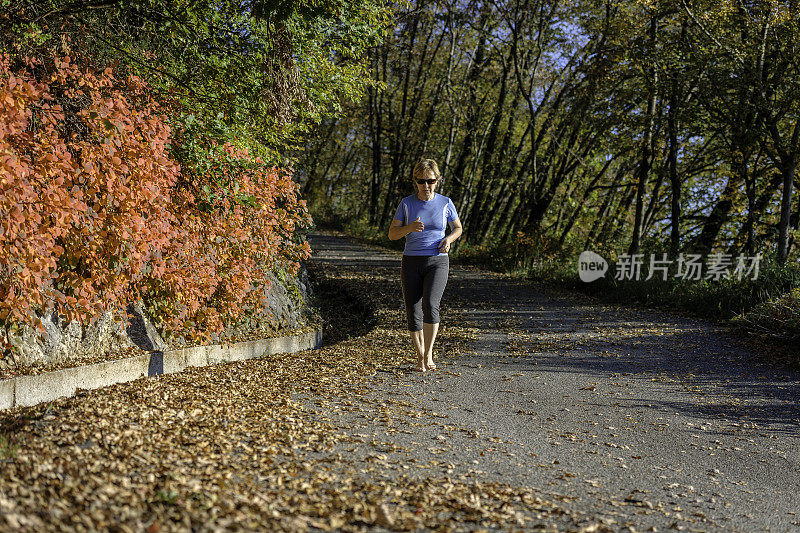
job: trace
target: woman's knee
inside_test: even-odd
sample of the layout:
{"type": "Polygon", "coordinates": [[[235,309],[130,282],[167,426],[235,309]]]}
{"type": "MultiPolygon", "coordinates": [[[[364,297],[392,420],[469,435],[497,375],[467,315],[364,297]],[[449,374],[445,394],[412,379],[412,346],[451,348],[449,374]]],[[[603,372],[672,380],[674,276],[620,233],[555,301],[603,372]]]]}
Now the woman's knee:
{"type": "Polygon", "coordinates": [[[440,322],[440,306],[431,302],[423,301],[423,321],[426,323],[431,323],[431,324],[440,322]]]}
{"type": "Polygon", "coordinates": [[[408,306],[406,310],[407,318],[408,330],[413,332],[414,331],[418,331],[422,329],[423,320],[425,315],[424,304],[422,307],[422,311],[420,311],[419,306],[408,306]]]}

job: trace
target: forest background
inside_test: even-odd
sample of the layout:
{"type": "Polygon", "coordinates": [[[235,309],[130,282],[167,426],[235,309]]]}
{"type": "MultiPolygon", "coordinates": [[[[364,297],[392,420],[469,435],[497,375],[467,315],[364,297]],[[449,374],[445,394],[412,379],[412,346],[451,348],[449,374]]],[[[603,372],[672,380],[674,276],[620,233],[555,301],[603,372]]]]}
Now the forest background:
{"type": "Polygon", "coordinates": [[[381,0],[199,2],[152,0],[0,0],[0,314],[3,347],[18,328],[54,308],[65,318],[89,321],[101,312],[142,298],[160,329],[205,338],[259,308],[268,269],[294,270],[310,251],[303,234],[316,221],[387,245],[386,230],[400,198],[412,193],[411,168],[420,157],[436,158],[443,173],[439,191],[454,200],[465,230],[453,253],[457,257],[619,300],[681,306],[709,316],[738,318],[740,325],[783,338],[798,339],[800,207],[796,167],[800,142],[798,8],[794,2],[720,0],[695,2],[518,0],[385,3],[381,0]],[[626,254],[698,255],[707,264],[717,254],[763,256],[757,278],[684,280],[672,263],[669,279],[577,281],[577,255],[586,249],[597,252],[614,264],[626,254]]]}
{"type": "Polygon", "coordinates": [[[541,0],[419,2],[406,3],[396,14],[397,23],[384,43],[370,50],[370,74],[376,83],[341,116],[325,121],[301,156],[298,175],[316,218],[366,238],[382,241],[400,198],[415,192],[409,176],[420,157],[434,157],[443,173],[439,191],[453,199],[465,229],[454,256],[620,301],[679,307],[710,317],[736,320],[739,325],[771,335],[800,339],[799,205],[797,163],[800,140],[800,11],[796,2],[771,1],[541,0]],[[578,256],[587,249],[611,261],[607,276],[589,284],[577,279],[578,256]],[[709,276],[715,268],[734,273],[739,255],[746,259],[761,254],[758,275],[709,276]],[[634,254],[643,254],[640,279],[614,279],[615,267],[634,254]],[[700,279],[684,279],[678,263],[693,257],[703,263],[700,279]],[[659,272],[648,281],[650,257],[671,261],[666,281],[659,272]]]}

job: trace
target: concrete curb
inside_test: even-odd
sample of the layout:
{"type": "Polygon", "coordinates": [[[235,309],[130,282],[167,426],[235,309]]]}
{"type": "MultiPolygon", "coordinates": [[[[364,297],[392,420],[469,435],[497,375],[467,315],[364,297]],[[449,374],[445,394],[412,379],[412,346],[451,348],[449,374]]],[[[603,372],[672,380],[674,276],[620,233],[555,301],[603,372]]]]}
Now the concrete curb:
{"type": "Polygon", "coordinates": [[[63,397],[73,396],[77,389],[95,389],[118,383],[131,381],[143,376],[151,376],[178,372],[190,366],[202,367],[219,363],[244,360],[276,353],[286,353],[318,348],[322,341],[322,329],[292,336],[261,339],[228,345],[216,345],[200,346],[164,352],[152,352],[145,355],[70,368],[36,375],[22,376],[0,381],[0,411],[18,406],[29,406],[63,397]]]}

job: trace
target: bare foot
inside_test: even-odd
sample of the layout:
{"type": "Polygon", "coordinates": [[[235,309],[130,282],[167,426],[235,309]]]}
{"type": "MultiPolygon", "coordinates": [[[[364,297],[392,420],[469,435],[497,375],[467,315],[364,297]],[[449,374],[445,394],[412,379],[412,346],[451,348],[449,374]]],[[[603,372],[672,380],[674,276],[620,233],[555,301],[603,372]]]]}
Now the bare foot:
{"type": "Polygon", "coordinates": [[[426,366],[425,366],[423,361],[424,361],[423,357],[418,357],[418,361],[416,366],[414,369],[415,371],[424,372],[426,371],[426,366]]]}
{"type": "Polygon", "coordinates": [[[433,363],[432,356],[428,358],[429,363],[428,361],[425,365],[425,368],[428,370],[434,370],[438,367],[433,363]]]}

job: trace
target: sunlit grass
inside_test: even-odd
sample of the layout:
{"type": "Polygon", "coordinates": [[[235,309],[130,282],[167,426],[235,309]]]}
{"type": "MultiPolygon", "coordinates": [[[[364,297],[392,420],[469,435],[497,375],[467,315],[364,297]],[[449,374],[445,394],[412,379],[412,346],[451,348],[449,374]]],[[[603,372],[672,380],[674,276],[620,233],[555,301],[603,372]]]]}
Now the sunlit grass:
{"type": "Polygon", "coordinates": [[[9,440],[6,436],[0,434],[0,459],[10,459],[14,457],[19,449],[19,445],[15,444],[9,440]]]}

